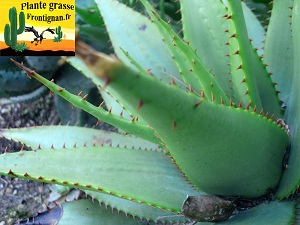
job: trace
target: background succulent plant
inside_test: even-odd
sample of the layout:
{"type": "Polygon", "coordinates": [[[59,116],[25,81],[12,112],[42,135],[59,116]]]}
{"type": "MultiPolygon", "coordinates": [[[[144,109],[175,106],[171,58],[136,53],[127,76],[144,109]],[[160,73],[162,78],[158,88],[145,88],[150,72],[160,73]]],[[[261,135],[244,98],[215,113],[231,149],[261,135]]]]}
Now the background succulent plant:
{"type": "MultiPolygon", "coordinates": [[[[23,98],[19,98],[19,101],[23,101],[26,97],[24,97],[28,94],[27,102],[35,96],[34,93],[31,96],[29,93],[37,91],[36,96],[40,96],[38,92],[45,92],[46,88],[37,89],[42,85],[35,80],[27,78],[25,72],[15,68],[16,67],[11,64],[10,57],[4,57],[4,56],[0,58],[0,98],[7,98],[19,96],[23,96],[23,98]]],[[[58,63],[59,57],[41,57],[27,56],[23,57],[15,57],[15,60],[22,62],[33,69],[42,74],[49,79],[54,76],[55,71],[58,67],[58,63]]],[[[16,100],[6,101],[11,102],[18,101],[18,98],[13,98],[16,100]]]]}
{"type": "MultiPolygon", "coordinates": [[[[86,93],[81,92],[76,96],[21,64],[14,62],[30,76],[40,81],[52,91],[69,101],[72,105],[88,112],[100,120],[108,123],[133,136],[77,127],[57,126],[1,130],[1,136],[22,142],[36,150],[2,155],[0,159],[2,174],[64,185],[82,189],[93,198],[117,211],[144,219],[148,222],[188,222],[187,218],[180,214],[182,203],[191,210],[183,210],[184,215],[198,221],[217,221],[221,218],[228,218],[228,207],[235,204],[233,199],[219,200],[214,195],[252,200],[273,193],[274,197],[253,208],[238,213],[222,224],[289,224],[297,221],[297,209],[294,195],[299,185],[299,149],[298,132],[299,80],[300,68],[298,64],[300,52],[299,11],[300,0],[273,1],[273,11],[267,33],[250,10],[240,1],[202,1],[180,0],[184,39],[182,40],[172,29],[168,23],[164,22],[146,0],[141,0],[149,14],[150,19],[115,0],[95,0],[103,18],[116,53],[121,61],[96,51],[79,40],[76,48],[78,58],[69,58],[68,62],[94,82],[99,89],[106,104],[107,110],[88,103],[86,93]],[[191,212],[193,203],[186,195],[193,196],[213,195],[209,203],[226,210],[217,217],[208,212],[203,216],[191,212]],[[290,153],[288,167],[284,169],[282,164],[290,143],[290,153]],[[286,105],[286,111],[282,107],[282,100],[286,105]]],[[[68,214],[88,225],[101,221],[105,224],[134,223],[130,220],[106,212],[97,213],[97,206],[85,199],[66,205],[60,224],[68,223],[68,214]],[[86,208],[90,209],[86,214],[78,213],[86,208]]]]}

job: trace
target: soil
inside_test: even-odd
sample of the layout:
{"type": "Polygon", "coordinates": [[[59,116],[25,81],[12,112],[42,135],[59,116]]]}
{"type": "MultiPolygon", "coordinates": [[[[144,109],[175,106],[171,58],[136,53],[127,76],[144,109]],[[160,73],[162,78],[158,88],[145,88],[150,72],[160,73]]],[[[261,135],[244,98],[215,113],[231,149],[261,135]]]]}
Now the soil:
{"type": "MultiPolygon", "coordinates": [[[[50,194],[49,185],[17,178],[12,180],[10,177],[0,176],[0,225],[16,224],[21,219],[34,216],[39,212],[47,211],[49,192],[50,194]]],[[[48,95],[42,97],[37,100],[30,103],[20,103],[5,105],[0,105],[0,128],[4,128],[8,127],[13,128],[33,126],[36,125],[49,124],[58,122],[58,117],[53,102],[53,96],[46,94],[48,95]]],[[[0,154],[4,152],[6,147],[9,152],[19,151],[22,147],[20,143],[16,143],[11,141],[0,138],[0,154]]]]}

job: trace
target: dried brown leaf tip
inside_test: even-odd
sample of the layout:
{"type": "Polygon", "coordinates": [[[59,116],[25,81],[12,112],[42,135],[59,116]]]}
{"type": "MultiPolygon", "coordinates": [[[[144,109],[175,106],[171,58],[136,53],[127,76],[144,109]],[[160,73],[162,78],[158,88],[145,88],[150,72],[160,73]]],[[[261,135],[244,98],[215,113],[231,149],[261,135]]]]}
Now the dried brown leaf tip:
{"type": "Polygon", "coordinates": [[[31,77],[35,74],[35,71],[30,69],[31,68],[26,67],[23,63],[20,63],[11,58],[11,61],[17,66],[21,69],[25,71],[26,72],[28,77],[30,78],[31,77]]]}
{"type": "Polygon", "coordinates": [[[109,77],[104,77],[103,80],[104,80],[104,84],[102,88],[103,90],[108,86],[111,81],[109,77]]]}

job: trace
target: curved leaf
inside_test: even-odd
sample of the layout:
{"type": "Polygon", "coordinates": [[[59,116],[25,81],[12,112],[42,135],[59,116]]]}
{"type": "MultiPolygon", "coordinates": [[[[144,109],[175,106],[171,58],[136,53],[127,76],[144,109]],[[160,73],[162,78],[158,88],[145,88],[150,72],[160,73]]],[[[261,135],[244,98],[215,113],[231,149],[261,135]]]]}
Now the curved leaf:
{"type": "MultiPolygon", "coordinates": [[[[107,111],[100,107],[95,106],[86,101],[86,96],[82,97],[79,95],[73,95],[63,88],[48,80],[44,78],[35,72],[21,64],[11,59],[18,67],[26,71],[28,75],[36,79],[43,84],[49,88],[52,92],[57,94],[68,101],[74,106],[80,108],[94,116],[100,120],[108,123],[119,128],[124,131],[134,135],[145,139],[158,144],[158,141],[154,134],[152,130],[144,124],[139,123],[135,120],[130,121],[124,118],[120,114],[120,116],[115,115],[107,111]]],[[[112,59],[102,55],[98,55],[103,61],[107,60],[108,67],[115,64],[117,62],[112,59]]],[[[96,71],[101,72],[105,67],[101,67],[96,71]]],[[[86,54],[90,54],[87,51],[86,54]]]]}
{"type": "Polygon", "coordinates": [[[184,81],[188,84],[197,92],[203,90],[207,96],[208,101],[213,101],[214,98],[218,102],[223,102],[227,105],[229,105],[229,99],[226,95],[224,91],[220,86],[217,80],[196,53],[194,49],[187,43],[181,40],[181,39],[170,26],[170,25],[161,19],[156,13],[151,5],[146,0],[141,0],[154,24],[156,25],[164,39],[164,41],[176,63],[181,73],[180,73],[184,81]]]}
{"type": "MultiPolygon", "coordinates": [[[[263,50],[265,37],[265,31],[257,17],[253,12],[253,11],[257,10],[257,8],[253,9],[250,9],[248,5],[249,5],[249,2],[245,1],[246,2],[242,1],[242,5],[243,13],[245,18],[245,22],[249,38],[252,40],[251,42],[253,46],[257,51],[258,54],[261,55],[263,54],[263,50]]],[[[227,6],[228,6],[228,0],[222,0],[223,3],[227,6]]],[[[263,9],[259,9],[261,10],[265,13],[266,13],[266,9],[265,8],[263,9]]],[[[260,7],[258,6],[262,3],[260,3],[256,4],[253,5],[260,7]]],[[[251,5],[253,8],[252,4],[251,5]]]]}
{"type": "MultiPolygon", "coordinates": [[[[227,18],[231,20],[231,37],[235,39],[237,44],[236,52],[235,54],[240,57],[241,63],[237,68],[232,68],[232,70],[242,70],[245,75],[245,82],[247,86],[247,92],[241,94],[240,99],[244,95],[249,95],[250,103],[252,107],[256,106],[259,112],[262,108],[265,113],[273,114],[277,117],[282,117],[281,108],[279,102],[278,94],[276,93],[275,86],[272,81],[267,71],[265,66],[260,58],[257,53],[252,46],[248,38],[247,30],[242,8],[241,1],[229,0],[228,3],[228,10],[229,10],[227,18]]],[[[240,84],[241,81],[237,80],[237,84],[240,84]]]]}
{"type": "Polygon", "coordinates": [[[150,221],[171,222],[175,223],[176,222],[186,222],[189,220],[188,219],[181,215],[167,211],[166,211],[143,204],[142,204],[113,196],[98,192],[95,192],[86,190],[85,192],[94,199],[107,206],[109,206],[115,210],[127,213],[134,217],[138,217],[150,221]]]}
{"type": "Polygon", "coordinates": [[[50,147],[59,148],[71,148],[75,145],[79,147],[86,146],[111,146],[115,147],[141,149],[146,149],[160,151],[160,149],[158,145],[148,141],[129,135],[124,135],[112,132],[102,130],[98,130],[90,128],[65,126],[39,126],[41,127],[36,127],[13,129],[0,129],[0,136],[20,142],[34,149],[41,148],[52,148],[50,147]]]}
{"type": "Polygon", "coordinates": [[[260,54],[260,57],[263,53],[263,51],[265,36],[265,31],[260,22],[257,18],[256,16],[246,4],[245,2],[242,2],[242,7],[245,19],[245,21],[249,38],[252,40],[251,43],[256,50],[259,56],[260,54]]]}
{"type": "Polygon", "coordinates": [[[300,64],[295,62],[300,62],[300,0],[294,0],[293,19],[293,41],[294,49],[293,47],[294,58],[293,77],[290,98],[287,105],[287,110],[285,116],[289,125],[291,134],[291,147],[289,159],[288,164],[288,168],[284,172],[277,194],[277,197],[280,199],[284,198],[294,193],[300,184],[300,173],[299,175],[300,167],[299,161],[300,159],[300,140],[299,136],[300,132],[300,91],[299,87],[300,83],[300,64]]]}
{"type": "Polygon", "coordinates": [[[118,212],[112,212],[111,208],[107,209],[104,206],[100,207],[98,203],[94,203],[89,199],[82,200],[74,201],[67,203],[63,203],[63,215],[58,224],[59,225],[81,224],[90,225],[94,224],[101,225],[113,225],[117,224],[132,225],[148,225],[147,221],[141,222],[139,219],[135,220],[133,218],[129,218],[123,213],[118,214],[118,212]]]}
{"type": "Polygon", "coordinates": [[[229,63],[229,58],[224,55],[229,54],[229,47],[225,44],[229,41],[229,36],[226,30],[228,30],[228,22],[223,17],[227,12],[224,5],[221,1],[211,0],[180,0],[184,38],[186,41],[190,41],[191,46],[197,50],[197,53],[207,67],[211,69],[219,83],[229,98],[232,96],[231,84],[229,81],[231,78],[230,73],[230,68],[227,64],[229,63]]]}
{"type": "Polygon", "coordinates": [[[287,104],[290,94],[293,76],[293,43],[291,30],[292,28],[291,23],[292,21],[291,16],[292,12],[293,0],[287,0],[283,1],[277,0],[273,0],[273,6],[272,13],[266,36],[265,46],[264,51],[264,61],[268,66],[268,70],[273,74],[272,77],[273,81],[277,83],[276,87],[280,92],[279,97],[287,104]]]}
{"type": "MultiPolygon", "coordinates": [[[[253,74],[247,74],[243,67],[242,63],[243,59],[239,52],[241,45],[240,40],[244,40],[241,38],[237,39],[235,36],[236,31],[234,22],[232,19],[228,19],[229,25],[229,31],[231,38],[229,39],[230,53],[230,62],[232,78],[232,84],[234,92],[235,100],[236,105],[240,103],[246,108],[248,107],[252,109],[254,108],[254,104],[251,105],[252,98],[257,98],[251,94],[249,96],[249,89],[254,88],[250,86],[252,81],[250,81],[254,78],[253,74]]],[[[242,2],[242,7],[245,19],[245,23],[249,38],[253,39],[251,44],[257,48],[262,48],[264,34],[264,30],[260,23],[247,6],[242,2]]]]}
{"type": "Polygon", "coordinates": [[[95,0],[96,3],[104,20],[115,51],[118,56],[126,65],[135,69],[121,50],[121,48],[128,52],[143,68],[151,70],[151,72],[166,82],[170,82],[170,79],[166,72],[181,79],[175,63],[162,39],[163,39],[156,26],[145,16],[128,7],[116,0],[95,0]]]}
{"type": "Polygon", "coordinates": [[[182,203],[187,195],[201,195],[202,193],[195,190],[186,182],[172,161],[166,156],[162,152],[116,148],[115,147],[86,147],[55,149],[28,151],[24,151],[0,155],[1,170],[0,174],[10,176],[35,180],[43,182],[54,183],[84,189],[95,191],[99,191],[148,205],[176,212],[180,212],[182,203]]]}
{"type": "Polygon", "coordinates": [[[255,197],[265,194],[268,188],[274,188],[278,184],[282,171],[282,159],[288,143],[288,136],[280,126],[264,117],[247,111],[214,103],[199,97],[192,92],[186,92],[174,85],[167,85],[161,82],[156,78],[147,74],[137,74],[120,64],[115,64],[102,71],[96,71],[95,65],[99,64],[101,60],[94,57],[94,62],[84,61],[97,72],[97,76],[110,81],[109,86],[119,92],[133,106],[137,106],[137,112],[155,131],[161,140],[161,144],[166,146],[180,167],[194,185],[207,192],[223,195],[241,195],[247,197],[255,197]]]}

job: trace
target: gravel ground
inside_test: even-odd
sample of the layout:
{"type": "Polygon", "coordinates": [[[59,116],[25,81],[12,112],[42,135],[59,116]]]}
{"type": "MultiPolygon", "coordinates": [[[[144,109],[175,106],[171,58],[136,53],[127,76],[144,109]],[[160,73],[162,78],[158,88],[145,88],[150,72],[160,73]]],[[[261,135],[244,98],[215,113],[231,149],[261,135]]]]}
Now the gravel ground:
{"type": "MultiPolygon", "coordinates": [[[[39,212],[44,212],[47,208],[48,202],[47,200],[50,192],[49,185],[31,181],[29,181],[17,178],[12,180],[8,177],[2,176],[0,178],[0,225],[15,224],[21,219],[36,215],[39,212]]],[[[19,103],[7,105],[0,105],[0,128],[26,127],[30,126],[46,124],[51,124],[53,121],[58,122],[58,117],[53,105],[53,96],[47,94],[46,96],[42,97],[35,101],[28,103],[19,103]]],[[[4,153],[6,146],[10,152],[21,150],[21,144],[6,140],[0,137],[0,153],[4,153]]]]}

